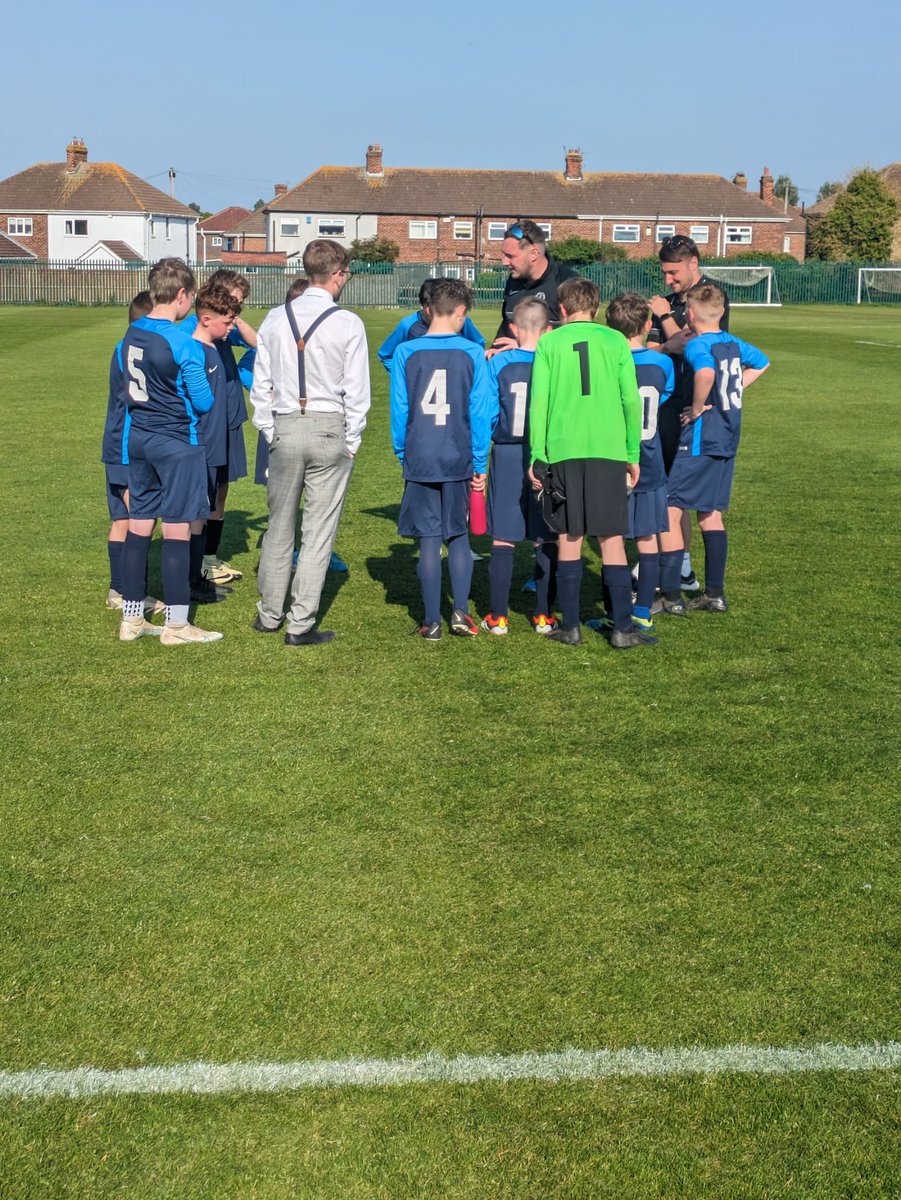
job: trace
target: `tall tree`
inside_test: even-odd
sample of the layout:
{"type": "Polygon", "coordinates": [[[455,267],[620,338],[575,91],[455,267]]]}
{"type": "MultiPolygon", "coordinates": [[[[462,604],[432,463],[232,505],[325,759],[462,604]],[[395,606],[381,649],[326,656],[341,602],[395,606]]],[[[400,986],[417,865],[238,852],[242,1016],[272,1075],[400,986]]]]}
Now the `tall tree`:
{"type": "Polygon", "coordinates": [[[258,211],[265,207],[266,201],[259,197],[255,202],[253,207],[254,211],[258,211]]]}
{"type": "Polygon", "coordinates": [[[845,190],[838,195],[830,211],[809,224],[808,252],[813,257],[835,261],[879,262],[888,260],[891,255],[893,228],[899,213],[899,205],[877,172],[869,168],[860,172],[851,179],[845,190]]]}
{"type": "Polygon", "coordinates": [[[787,194],[788,198],[788,203],[793,206],[797,206],[799,202],[799,192],[797,187],[789,176],[784,174],[777,177],[774,184],[774,195],[782,200],[787,194]]]}
{"type": "Polygon", "coordinates": [[[842,187],[841,181],[826,181],[820,187],[816,199],[816,203],[840,191],[842,187]]]}

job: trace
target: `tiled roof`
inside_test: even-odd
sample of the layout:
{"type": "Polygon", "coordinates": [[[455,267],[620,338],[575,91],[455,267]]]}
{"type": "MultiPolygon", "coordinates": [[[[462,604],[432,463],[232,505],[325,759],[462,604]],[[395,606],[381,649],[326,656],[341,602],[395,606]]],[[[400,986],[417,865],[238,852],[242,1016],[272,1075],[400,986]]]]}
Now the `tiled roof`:
{"type": "Polygon", "coordinates": [[[18,242],[14,239],[6,234],[0,233],[0,259],[10,259],[35,258],[38,256],[34,252],[18,242]]]}
{"type": "Polygon", "coordinates": [[[99,244],[105,247],[123,261],[128,262],[140,262],[144,261],[141,255],[136,252],[129,244],[121,240],[101,240],[99,244]]]}
{"type": "Polygon", "coordinates": [[[367,177],[363,168],[324,166],[266,206],[269,211],[397,214],[402,215],[472,215],[482,208],[485,217],[531,216],[537,218],[571,218],[576,216],[633,217],[686,217],[718,220],[720,216],[737,219],[784,219],[784,214],[719,175],[705,174],[585,173],[582,182],[565,182],[561,173],[530,171],[385,168],[383,177],[367,177]]]}
{"type": "Polygon", "coordinates": [[[242,220],[237,224],[232,232],[239,234],[243,234],[253,236],[265,236],[266,232],[265,212],[261,209],[250,213],[242,220]]]}
{"type": "Polygon", "coordinates": [[[221,233],[230,234],[235,232],[240,222],[250,215],[250,210],[239,206],[230,206],[199,222],[198,229],[208,233],[221,233]]]}
{"type": "Polygon", "coordinates": [[[197,215],[189,208],[115,163],[96,163],[82,162],[73,170],[68,170],[65,163],[40,163],[0,181],[0,212],[64,211],[69,212],[143,212],[192,218],[197,215]]]}

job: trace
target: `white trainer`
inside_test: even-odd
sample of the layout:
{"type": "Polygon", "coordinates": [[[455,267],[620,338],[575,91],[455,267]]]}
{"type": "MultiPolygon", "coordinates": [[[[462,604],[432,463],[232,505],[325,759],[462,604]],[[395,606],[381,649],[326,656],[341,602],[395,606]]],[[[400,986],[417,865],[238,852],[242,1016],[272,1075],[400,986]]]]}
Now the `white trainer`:
{"type": "MultiPolygon", "coordinates": [[[[149,595],[144,598],[143,604],[145,616],[160,615],[165,611],[165,603],[161,600],[149,595]]],[[[120,593],[111,588],[109,588],[106,604],[107,609],[121,612],[123,605],[123,598],[120,593]]]]}
{"type": "Polygon", "coordinates": [[[189,623],[173,623],[169,622],[162,627],[160,640],[162,645],[177,645],[214,642],[223,639],[223,633],[204,630],[189,623]]]}
{"type": "Polygon", "coordinates": [[[229,563],[222,560],[215,556],[204,556],[200,575],[211,583],[222,584],[237,581],[243,578],[243,573],[229,563]]]}
{"type": "Polygon", "coordinates": [[[163,631],[162,627],[153,625],[143,617],[123,617],[119,629],[119,641],[129,642],[145,636],[161,636],[163,631]]]}

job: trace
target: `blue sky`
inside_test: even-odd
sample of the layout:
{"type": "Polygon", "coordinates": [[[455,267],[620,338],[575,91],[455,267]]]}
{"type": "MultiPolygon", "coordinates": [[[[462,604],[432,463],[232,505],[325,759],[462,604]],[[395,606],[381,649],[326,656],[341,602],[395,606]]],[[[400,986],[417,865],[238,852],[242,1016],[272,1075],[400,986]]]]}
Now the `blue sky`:
{"type": "Polygon", "coordinates": [[[755,182],[764,168],[791,175],[809,204],[823,180],[840,179],[867,162],[877,167],[901,159],[896,72],[901,42],[898,0],[825,1],[801,7],[765,0],[752,3],[712,0],[652,5],[570,2],[555,25],[549,3],[475,7],[352,0],[334,8],[280,0],[256,6],[225,0],[209,8],[163,0],[151,7],[100,2],[80,10],[56,1],[19,7],[0,82],[0,179],[39,161],[60,161],[73,134],[85,138],[92,161],[114,161],[168,190],[167,168],[177,168],[176,195],[210,209],[271,198],[275,181],[295,183],[322,163],[362,164],[368,142],[382,143],[386,165],[562,170],[564,145],[582,147],[586,170],[744,173],[755,182]]]}

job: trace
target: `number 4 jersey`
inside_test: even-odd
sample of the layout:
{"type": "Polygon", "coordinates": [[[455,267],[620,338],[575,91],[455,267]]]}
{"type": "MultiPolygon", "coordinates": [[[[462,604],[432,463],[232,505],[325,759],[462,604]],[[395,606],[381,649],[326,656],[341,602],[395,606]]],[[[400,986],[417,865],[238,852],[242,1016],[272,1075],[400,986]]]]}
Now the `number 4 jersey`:
{"type": "Polygon", "coordinates": [[[682,428],[678,453],[730,458],[735,456],[740,439],[744,367],[763,370],[769,365],[769,359],[759,349],[725,332],[700,334],[686,343],[684,357],[686,378],[684,395],[688,404],[693,399],[694,375],[702,369],[712,369],[716,375],[707,402],[712,407],[698,419],[682,428]]]}
{"type": "Polygon", "coordinates": [[[124,396],[128,411],[127,425],[146,431],[159,433],[196,445],[202,440],[199,434],[199,414],[209,411],[213,405],[213,396],[207,380],[207,369],[201,344],[168,320],[142,317],[129,326],[121,344],[124,396]]]}
{"type": "Polygon", "coordinates": [[[457,334],[430,334],[401,344],[395,352],[391,370],[391,430],[394,450],[403,465],[403,477],[410,481],[431,482],[462,480],[486,471],[493,421],[497,409],[496,390],[493,396],[483,349],[457,334]]]}

